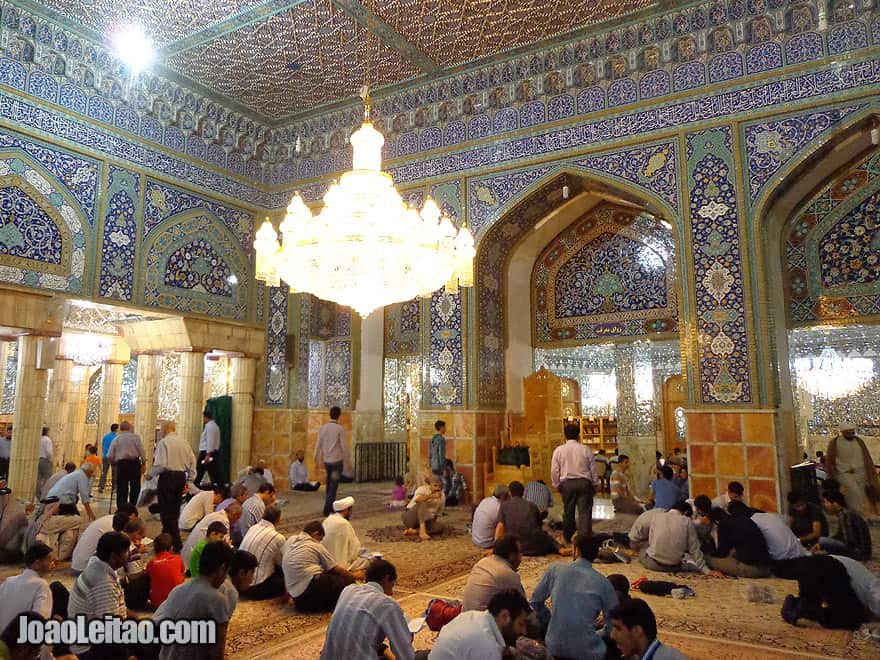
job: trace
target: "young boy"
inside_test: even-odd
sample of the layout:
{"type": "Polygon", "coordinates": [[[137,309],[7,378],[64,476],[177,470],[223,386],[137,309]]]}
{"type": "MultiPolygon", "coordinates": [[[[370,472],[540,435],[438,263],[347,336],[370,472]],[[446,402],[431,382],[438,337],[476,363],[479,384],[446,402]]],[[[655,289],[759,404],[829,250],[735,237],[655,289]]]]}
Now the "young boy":
{"type": "Polygon", "coordinates": [[[170,534],[164,533],[156,537],[154,543],[155,557],[146,565],[146,572],[150,579],[150,603],[153,609],[158,608],[165,600],[172,589],[185,581],[185,569],[181,556],[171,552],[173,540],[170,534]]]}
{"type": "Polygon", "coordinates": [[[200,572],[200,563],[203,550],[208,543],[219,541],[223,541],[228,532],[227,528],[221,521],[215,521],[210,524],[207,529],[206,538],[195,545],[192,551],[189,562],[189,572],[191,577],[195,578],[199,576],[200,572]]]}

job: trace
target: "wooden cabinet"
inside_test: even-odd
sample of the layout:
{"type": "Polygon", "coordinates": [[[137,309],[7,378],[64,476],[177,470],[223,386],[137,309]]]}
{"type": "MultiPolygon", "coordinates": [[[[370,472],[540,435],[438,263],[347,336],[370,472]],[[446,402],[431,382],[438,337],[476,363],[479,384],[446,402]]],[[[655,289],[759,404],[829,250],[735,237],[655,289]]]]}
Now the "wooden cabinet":
{"type": "Polygon", "coordinates": [[[608,454],[612,454],[617,447],[617,418],[608,416],[568,416],[560,418],[547,418],[547,433],[557,433],[564,438],[564,428],[566,424],[574,423],[579,425],[581,442],[590,446],[594,453],[603,448],[608,454]]]}

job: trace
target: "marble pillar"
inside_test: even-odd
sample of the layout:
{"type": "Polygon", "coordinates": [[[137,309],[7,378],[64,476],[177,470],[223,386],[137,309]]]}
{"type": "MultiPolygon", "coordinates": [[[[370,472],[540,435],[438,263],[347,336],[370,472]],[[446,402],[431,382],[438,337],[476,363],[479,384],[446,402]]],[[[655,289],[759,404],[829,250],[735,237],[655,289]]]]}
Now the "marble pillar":
{"type": "Polygon", "coordinates": [[[8,341],[0,341],[0,399],[1,401],[5,393],[5,377],[11,343],[8,341]]]}
{"type": "Polygon", "coordinates": [[[384,440],[384,424],[383,401],[384,386],[383,378],[384,326],[384,309],[378,309],[361,321],[359,384],[355,407],[352,417],[352,430],[353,442],[375,442],[384,440]]]}
{"type": "MultiPolygon", "coordinates": [[[[59,463],[63,466],[67,462],[73,462],[78,465],[82,462],[85,440],[86,417],[88,404],[89,382],[94,369],[77,366],[72,370],[68,402],[68,409],[66,418],[67,424],[67,434],[64,444],[62,457],[59,463]]],[[[99,456],[102,449],[99,448],[99,456]]]]}
{"type": "Polygon", "coordinates": [[[640,385],[653,388],[653,380],[650,370],[645,373],[637,373],[637,362],[650,364],[650,346],[640,342],[616,343],[614,350],[617,396],[616,410],[618,422],[618,451],[630,457],[632,479],[637,495],[647,496],[647,486],[652,479],[655,464],[656,438],[653,419],[653,408],[650,402],[639,402],[637,394],[637,380],[646,378],[648,382],[640,385]]]}
{"type": "Polygon", "coordinates": [[[18,355],[13,423],[14,427],[10,461],[8,485],[19,500],[31,500],[35,489],[39,456],[40,439],[43,422],[48,375],[47,369],[37,369],[38,355],[42,338],[30,335],[18,337],[18,355]]]}
{"type": "Polygon", "coordinates": [[[68,420],[71,386],[71,377],[74,365],[72,359],[61,357],[56,357],[53,367],[49,387],[49,391],[46,405],[45,420],[53,446],[53,469],[57,469],[62,463],[64,456],[64,445],[69,435],[68,420]]]}
{"type": "Polygon", "coordinates": [[[231,366],[230,393],[232,399],[231,465],[230,469],[231,475],[236,475],[251,463],[251,439],[254,408],[256,364],[256,359],[249,357],[231,357],[231,366]]]}
{"type": "Polygon", "coordinates": [[[198,453],[198,446],[203,426],[204,398],[204,361],[206,353],[199,351],[181,352],[180,369],[180,400],[177,424],[178,435],[189,443],[194,452],[198,453]]]}
{"type": "Polygon", "coordinates": [[[99,442],[104,435],[109,432],[112,423],[119,423],[121,391],[124,362],[109,359],[101,365],[102,375],[101,395],[96,438],[85,439],[88,443],[99,442]]]}
{"type": "Polygon", "coordinates": [[[156,428],[158,416],[159,396],[159,379],[161,354],[151,353],[142,353],[138,356],[137,371],[134,431],[141,437],[144,444],[147,465],[151,465],[155,446],[156,428]]]}

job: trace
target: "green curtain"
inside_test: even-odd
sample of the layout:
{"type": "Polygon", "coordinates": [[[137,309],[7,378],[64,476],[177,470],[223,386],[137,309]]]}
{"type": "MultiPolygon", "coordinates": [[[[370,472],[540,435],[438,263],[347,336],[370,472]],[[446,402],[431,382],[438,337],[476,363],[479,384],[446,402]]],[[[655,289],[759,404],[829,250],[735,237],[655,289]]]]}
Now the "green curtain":
{"type": "Polygon", "coordinates": [[[228,395],[208,399],[205,407],[206,411],[210,412],[214,421],[218,424],[221,434],[220,459],[220,471],[222,479],[225,483],[230,483],[231,455],[232,406],[232,398],[228,395]]]}

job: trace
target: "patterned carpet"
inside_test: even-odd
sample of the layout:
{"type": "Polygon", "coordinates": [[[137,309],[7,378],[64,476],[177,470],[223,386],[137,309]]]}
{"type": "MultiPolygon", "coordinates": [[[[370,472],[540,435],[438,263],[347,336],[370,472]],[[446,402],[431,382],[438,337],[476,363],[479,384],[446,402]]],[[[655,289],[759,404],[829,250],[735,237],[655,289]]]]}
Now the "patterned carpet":
{"type": "MultiPolygon", "coordinates": [[[[758,581],[708,578],[684,573],[672,579],[691,587],[698,595],[685,601],[644,595],[657,616],[662,639],[694,659],[747,659],[776,660],[800,658],[880,658],[880,646],[864,632],[855,633],[789,626],[780,618],[781,599],[796,589],[796,583],[773,579],[758,581]],[[745,595],[749,584],[758,582],[771,588],[777,603],[750,603],[745,595]]],[[[471,545],[467,529],[469,510],[451,508],[443,519],[448,531],[427,542],[402,535],[399,509],[388,509],[385,503],[391,485],[351,484],[341,486],[340,496],[353,495],[356,501],[352,523],[365,545],[396,564],[399,575],[396,596],[409,617],[421,616],[431,597],[460,598],[471,566],[481,557],[480,551],[471,545]]],[[[229,659],[313,660],[319,657],[329,615],[304,615],[276,601],[262,602],[241,601],[230,624],[227,646],[229,659]]],[[[299,530],[306,521],[322,518],[323,492],[311,493],[285,493],[281,530],[288,535],[299,530]]],[[[519,571],[527,594],[533,590],[551,562],[568,560],[558,557],[525,558],[519,571]]],[[[648,573],[637,563],[595,565],[603,574],[622,573],[632,581],[643,575],[657,579],[662,576],[648,573]]],[[[596,531],[620,531],[628,529],[633,517],[595,522],[596,531]]],[[[426,629],[416,636],[416,649],[430,648],[436,635],[426,629]]],[[[55,577],[70,585],[74,579],[62,564],[55,577]]],[[[20,567],[2,566],[0,577],[20,572],[20,567]]],[[[158,533],[158,522],[148,519],[148,534],[158,533]]],[[[872,527],[876,547],[880,549],[880,528],[872,527]]],[[[880,572],[880,562],[875,560],[868,565],[876,573],[880,572]]]]}

